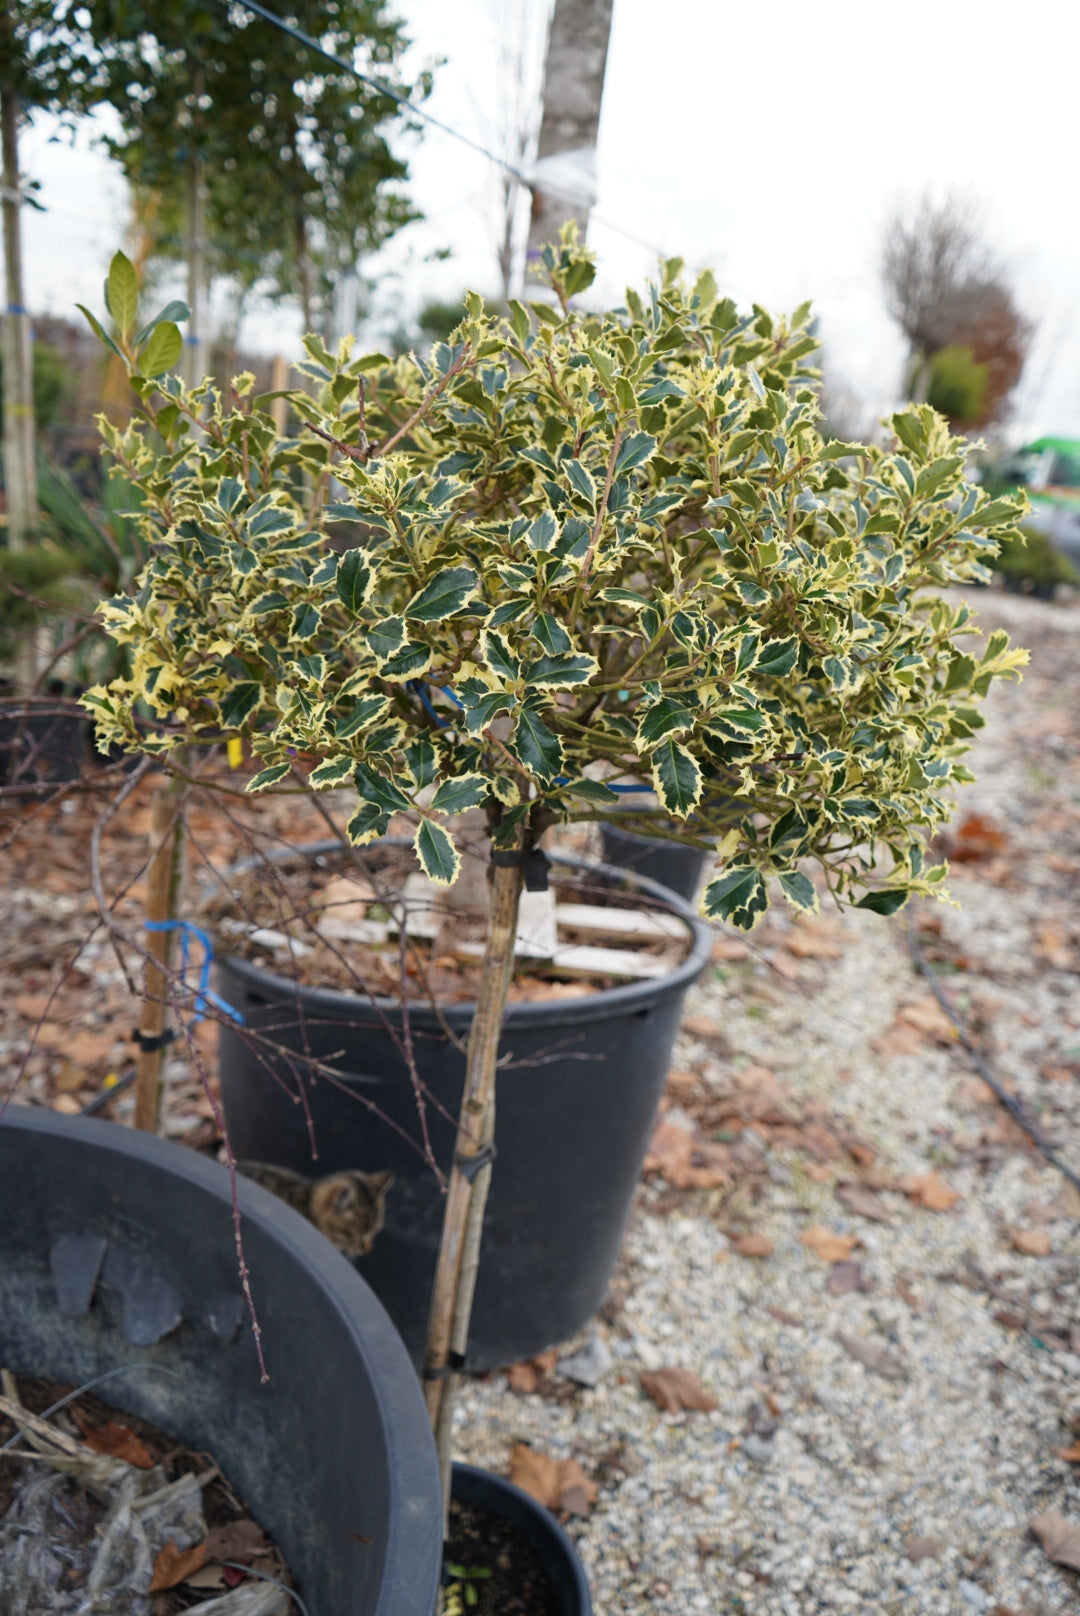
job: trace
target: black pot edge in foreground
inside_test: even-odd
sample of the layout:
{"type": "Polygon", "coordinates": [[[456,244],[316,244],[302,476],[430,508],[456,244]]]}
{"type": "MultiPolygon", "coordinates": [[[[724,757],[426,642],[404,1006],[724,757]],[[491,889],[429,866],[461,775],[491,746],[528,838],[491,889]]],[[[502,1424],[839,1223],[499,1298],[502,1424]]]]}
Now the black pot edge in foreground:
{"type": "MultiPolygon", "coordinates": [[[[264,1437],[245,1424],[243,1399],[280,1399],[309,1383],[318,1388],[319,1374],[343,1355],[350,1361],[330,1396],[336,1405],[365,1383],[356,1407],[371,1408],[379,1429],[382,1477],[371,1484],[387,1496],[384,1553],[369,1616],[394,1616],[428,1607],[441,1571],[441,1513],[437,1459],[419,1385],[400,1338],[382,1305],[353,1268],[311,1225],[269,1192],[243,1179],[236,1187],[270,1372],[270,1383],[261,1386],[249,1318],[241,1306],[232,1335],[206,1331],[200,1308],[213,1307],[215,1279],[207,1272],[208,1251],[239,1295],[230,1182],[223,1166],[170,1141],[109,1123],[13,1105],[0,1117],[0,1160],[9,1157],[0,1185],[15,1183],[19,1202],[0,1230],[0,1249],[7,1248],[13,1260],[0,1275],[0,1359],[16,1370],[60,1381],[83,1380],[116,1363],[155,1363],[171,1368],[171,1380],[145,1374],[119,1377],[101,1392],[107,1401],[168,1428],[170,1401],[177,1424],[206,1419],[207,1379],[214,1377],[214,1352],[221,1352],[218,1386],[233,1388],[216,1427],[252,1453],[253,1474],[232,1477],[258,1516],[260,1464],[272,1462],[264,1437]],[[127,1261],[151,1259],[154,1284],[174,1282],[186,1306],[150,1346],[132,1346],[117,1321],[115,1299],[102,1314],[94,1296],[99,1284],[112,1296],[108,1264],[114,1248],[127,1261]],[[53,1265],[57,1239],[68,1233],[101,1238],[106,1255],[80,1312],[60,1313],[53,1265]],[[326,1328],[322,1351],[312,1342],[309,1382],[301,1362],[312,1313],[321,1310],[326,1328]],[[183,1224],[183,1241],[177,1238],[175,1218],[213,1219],[212,1229],[183,1224]],[[278,1253],[277,1285],[266,1267],[278,1253]],[[25,1265],[27,1290],[14,1277],[25,1265]],[[295,1337],[283,1353],[282,1331],[295,1337]],[[197,1273],[175,1273],[186,1262],[197,1273]],[[85,1156],[83,1182],[75,1170],[85,1156]]],[[[346,1593],[357,1548],[350,1540],[334,1598],[309,1608],[334,1616],[361,1608],[346,1593]]],[[[263,1520],[303,1583],[311,1569],[289,1543],[283,1521],[263,1520]]],[[[270,1429],[306,1423],[303,1411],[286,1408],[270,1429]]],[[[318,1464],[319,1455],[288,1439],[304,1465],[318,1464]]],[[[296,1529],[310,1559],[310,1523],[298,1522],[296,1529]]],[[[331,1550],[320,1542],[319,1559],[331,1550]]]]}
{"type": "MultiPolygon", "coordinates": [[[[688,956],[666,977],[645,979],[574,999],[511,1002],[505,1007],[503,1025],[507,1028],[522,1028],[554,1022],[573,1024],[608,1018],[611,1014],[634,1010],[650,1002],[658,992],[685,990],[699,977],[711,958],[713,939],[711,927],[680,894],[626,867],[561,854],[552,856],[552,865],[575,870],[591,870],[660,901],[663,907],[688,923],[694,939],[688,956]]],[[[340,990],[304,986],[301,993],[314,1013],[338,1014],[358,1002],[383,1012],[399,1011],[399,999],[375,994],[369,997],[340,990]]],[[[438,1012],[423,1002],[409,1002],[409,1018],[414,1024],[438,1030],[444,1021],[456,1030],[469,1028],[476,1010],[475,1001],[443,1005],[438,1012]]],[[[268,859],[254,858],[234,866],[225,876],[243,874],[265,862],[273,864],[343,853],[340,841],[329,839],[277,852],[268,859]]],[[[295,995],[296,990],[288,977],[222,951],[221,962],[244,976],[253,985],[295,995]]],[[[406,838],[387,838],[382,845],[403,848],[412,846],[406,838]]]]}
{"type": "Polygon", "coordinates": [[[485,1510],[513,1525],[528,1543],[551,1582],[561,1603],[563,1616],[592,1616],[592,1604],[588,1583],[573,1541],[551,1513],[516,1485],[485,1470],[456,1462],[453,1467],[452,1498],[485,1510]]]}

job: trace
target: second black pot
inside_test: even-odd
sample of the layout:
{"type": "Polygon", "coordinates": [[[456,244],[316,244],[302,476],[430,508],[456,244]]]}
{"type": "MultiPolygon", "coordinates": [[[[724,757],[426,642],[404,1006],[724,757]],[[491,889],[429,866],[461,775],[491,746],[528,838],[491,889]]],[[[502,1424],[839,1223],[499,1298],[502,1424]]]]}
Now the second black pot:
{"type": "Polygon", "coordinates": [[[674,892],[688,901],[696,896],[707,854],[707,850],[631,833],[608,821],[600,826],[604,862],[627,869],[674,892]]]}
{"type": "MultiPolygon", "coordinates": [[[[497,1089],[496,1145],[467,1365],[480,1371],[534,1355],[577,1331],[601,1304],[612,1272],[665,1079],[685,993],[711,957],[711,931],[675,896],[635,875],[622,875],[624,885],[660,899],[689,922],[694,936],[690,956],[668,976],[567,1000],[511,1004],[506,1012],[497,1089]]],[[[217,992],[245,1016],[245,1028],[223,1023],[219,1031],[221,1093],[231,1142],[238,1156],[316,1175],[349,1168],[394,1170],[384,1228],[358,1267],[391,1315],[417,1364],[421,1360],[444,1205],[437,1181],[415,1145],[420,1135],[416,1099],[399,1050],[401,1014],[396,1002],[309,989],[246,962],[228,959],[218,967],[217,992]],[[249,1030],[260,1032],[292,1053],[272,1054],[248,1039],[249,1030]],[[330,1063],[339,1075],[333,1081],[312,1071],[311,1060],[330,1063]]],[[[408,1017],[420,1076],[431,1095],[426,1112],[434,1155],[445,1173],[450,1164],[464,1077],[464,1056],[446,1039],[435,1011],[418,1003],[408,1017]]],[[[468,1035],[473,1005],[445,1006],[445,1020],[460,1039],[468,1035]]],[[[620,874],[593,869],[589,877],[619,883],[620,874]]],[[[308,853],[337,851],[337,843],[326,843],[308,853]]]]}
{"type": "Polygon", "coordinates": [[[520,1534],[549,1578],[560,1607],[561,1616],[592,1616],[592,1603],[585,1574],[571,1539],[554,1517],[523,1490],[508,1481],[481,1469],[455,1462],[453,1467],[452,1496],[455,1501],[473,1506],[505,1521],[520,1534]]]}

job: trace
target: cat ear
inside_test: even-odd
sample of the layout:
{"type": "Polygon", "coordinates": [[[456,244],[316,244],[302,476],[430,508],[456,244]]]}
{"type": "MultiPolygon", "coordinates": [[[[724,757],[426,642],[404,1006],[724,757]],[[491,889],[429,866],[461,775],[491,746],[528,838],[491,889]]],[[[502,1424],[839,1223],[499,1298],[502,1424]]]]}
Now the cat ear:
{"type": "Polygon", "coordinates": [[[392,1185],[395,1179],[395,1175],[392,1170],[385,1169],[378,1172],[364,1175],[366,1181],[370,1189],[376,1194],[385,1193],[392,1185]]]}

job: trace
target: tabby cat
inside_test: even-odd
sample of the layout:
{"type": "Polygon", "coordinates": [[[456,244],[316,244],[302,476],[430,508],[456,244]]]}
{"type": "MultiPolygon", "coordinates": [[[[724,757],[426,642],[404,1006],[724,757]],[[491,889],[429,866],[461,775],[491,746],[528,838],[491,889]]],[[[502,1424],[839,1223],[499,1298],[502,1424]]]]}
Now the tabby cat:
{"type": "Polygon", "coordinates": [[[371,1173],[348,1169],[312,1180],[288,1169],[252,1161],[239,1161],[238,1171],[274,1194],[304,1216],[343,1253],[354,1258],[368,1253],[384,1224],[386,1194],[395,1179],[390,1170],[371,1173]]]}

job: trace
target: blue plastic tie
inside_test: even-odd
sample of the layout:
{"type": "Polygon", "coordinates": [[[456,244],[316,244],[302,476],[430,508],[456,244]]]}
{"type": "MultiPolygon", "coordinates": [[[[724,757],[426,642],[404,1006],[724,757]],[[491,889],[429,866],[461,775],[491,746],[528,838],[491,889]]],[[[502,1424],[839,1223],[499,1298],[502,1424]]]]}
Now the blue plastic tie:
{"type": "Polygon", "coordinates": [[[210,971],[214,956],[212,943],[206,931],[188,920],[169,920],[165,921],[145,921],[144,930],[156,932],[171,932],[179,930],[181,934],[181,982],[186,991],[187,972],[191,963],[190,950],[190,939],[193,935],[202,946],[204,953],[193,1008],[193,1024],[205,1020],[206,1004],[210,1003],[239,1024],[244,1025],[244,1016],[209,988],[210,971]]]}

